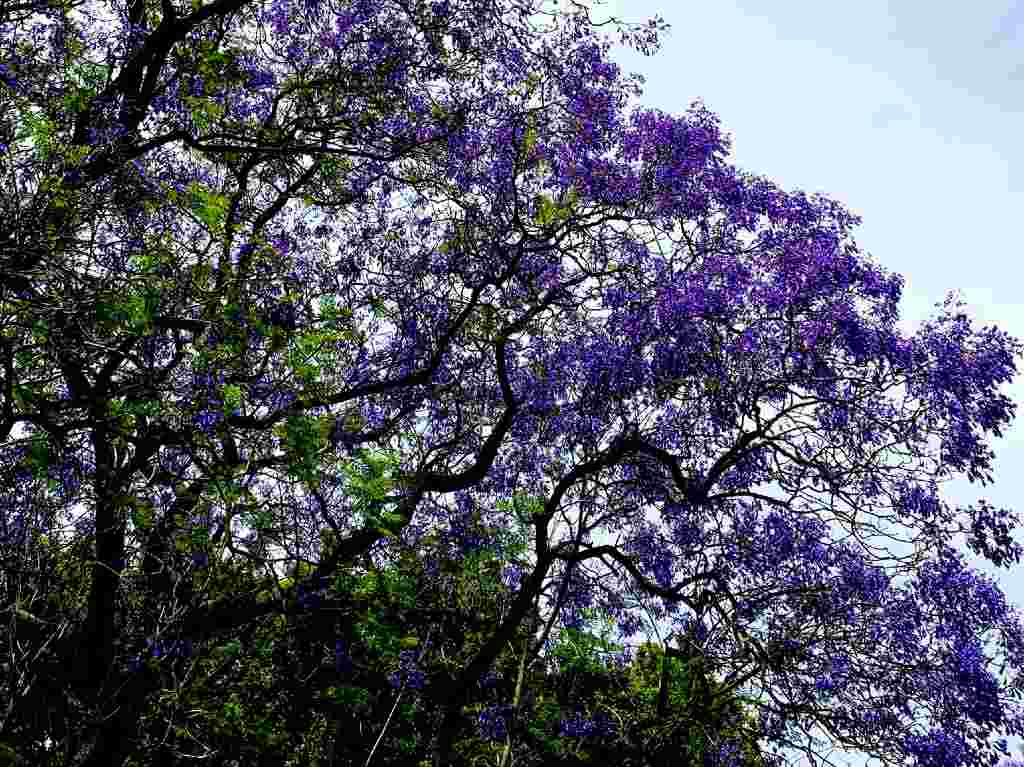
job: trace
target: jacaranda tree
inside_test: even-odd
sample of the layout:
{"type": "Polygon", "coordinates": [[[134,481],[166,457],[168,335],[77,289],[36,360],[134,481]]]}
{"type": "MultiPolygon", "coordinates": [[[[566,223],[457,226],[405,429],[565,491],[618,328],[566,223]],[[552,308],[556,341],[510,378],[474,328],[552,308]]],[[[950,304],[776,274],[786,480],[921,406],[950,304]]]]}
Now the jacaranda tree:
{"type": "MultiPolygon", "coordinates": [[[[33,746],[49,738],[67,765],[125,765],[150,738],[137,719],[163,691],[163,674],[138,660],[167,640],[177,649],[235,641],[276,616],[315,615],[332,579],[368,557],[379,563],[396,539],[430,572],[432,539],[461,552],[498,536],[518,519],[529,532],[530,555],[509,576],[512,599],[459,668],[432,669],[423,686],[437,724],[419,758],[449,765],[475,717],[465,709],[473,688],[521,631],[540,594],[557,593],[552,631],[573,630],[586,608],[601,607],[627,638],[639,629],[638,608],[622,594],[643,593],[686,641],[723,696],[739,695],[755,709],[765,742],[820,753],[809,731],[892,764],[979,765],[996,761],[995,736],[1021,733],[1020,680],[1024,642],[1018,615],[992,582],[966,567],[954,536],[1000,567],[1020,561],[1013,514],[984,502],[958,509],[941,500],[941,482],[959,473],[983,484],[993,480],[988,434],[1001,435],[1015,408],[998,387],[1012,378],[1021,344],[995,328],[976,329],[952,299],[910,338],[896,328],[901,282],[859,251],[850,233],[860,220],[826,197],[786,192],[725,162],[730,142],[699,101],[681,117],[627,106],[638,90],[606,57],[610,45],[579,2],[558,13],[530,0],[272,0],[80,2],[26,0],[0,7],[0,200],[0,334],[3,459],[3,700],[42,695],[40,707],[6,706],[0,738],[33,746]],[[251,563],[243,572],[266,572],[264,590],[210,588],[210,557],[251,563]],[[401,458],[370,483],[350,466],[373,447],[394,449],[401,458]],[[914,552],[892,557],[874,543],[897,534],[914,552]],[[74,553],[59,572],[44,566],[54,544],[74,553]],[[273,565],[290,567],[298,578],[281,588],[273,565]],[[522,509],[508,504],[518,492],[541,500],[522,509]],[[54,590],[48,614],[29,610],[54,590]]],[[[662,24],[619,28],[624,41],[651,51],[662,24]]]]}

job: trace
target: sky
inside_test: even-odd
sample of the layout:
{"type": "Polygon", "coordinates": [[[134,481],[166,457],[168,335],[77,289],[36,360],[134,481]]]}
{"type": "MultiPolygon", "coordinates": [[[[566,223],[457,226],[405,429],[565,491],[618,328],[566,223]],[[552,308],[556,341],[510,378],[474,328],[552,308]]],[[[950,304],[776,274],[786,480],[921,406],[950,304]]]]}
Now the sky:
{"type": "MultiPolygon", "coordinates": [[[[624,70],[645,76],[641,105],[681,115],[696,97],[721,118],[721,128],[733,138],[730,162],[747,171],[768,177],[786,191],[822,192],[864,219],[853,235],[860,249],[905,278],[901,326],[908,333],[934,314],[949,290],[960,290],[968,314],[981,326],[994,325],[1016,337],[1024,339],[1024,306],[1017,281],[1022,277],[1018,228],[1024,195],[1024,2],[985,0],[969,3],[886,2],[867,0],[858,3],[736,0],[695,3],[672,0],[610,0],[593,6],[592,19],[612,17],[639,22],[658,14],[673,27],[662,36],[662,49],[651,58],[619,46],[610,55],[624,70]]],[[[943,485],[943,499],[956,507],[986,498],[996,506],[1018,509],[1024,486],[1024,417],[992,441],[995,483],[983,488],[960,478],[943,485]]],[[[998,578],[1010,601],[1024,607],[1024,566],[1000,571],[967,553],[973,566],[998,578]]],[[[1024,400],[1024,381],[1002,387],[1017,402],[1024,400]]],[[[1017,752],[1022,742],[1011,738],[1011,751],[1017,752]]],[[[863,758],[849,757],[850,765],[865,764],[863,758]]]]}
{"type": "MultiPolygon", "coordinates": [[[[610,55],[627,72],[639,72],[647,78],[640,104],[681,115],[696,97],[720,117],[723,130],[731,135],[734,165],[769,178],[788,191],[823,192],[864,218],[854,235],[859,247],[905,278],[902,328],[910,333],[951,290],[959,289],[971,316],[1024,339],[1024,305],[1018,299],[1019,247],[1014,225],[1024,204],[1024,88],[1024,5],[983,0],[963,4],[885,3],[873,0],[850,3],[732,0],[688,4],[674,0],[609,0],[594,10],[595,20],[611,15],[638,22],[659,13],[673,28],[662,36],[663,49],[651,58],[617,46],[610,55]]],[[[994,441],[996,484],[983,488],[958,479],[944,485],[944,500],[958,506],[984,499],[1014,509],[1024,481],[1024,423],[1020,422],[994,441]]],[[[1011,601],[1024,607],[1024,568],[1000,572],[968,554],[973,565],[998,578],[1011,601]]],[[[1016,401],[1024,401],[1024,382],[1003,388],[1016,401]]],[[[831,755],[839,764],[864,765],[864,758],[831,755]]]]}

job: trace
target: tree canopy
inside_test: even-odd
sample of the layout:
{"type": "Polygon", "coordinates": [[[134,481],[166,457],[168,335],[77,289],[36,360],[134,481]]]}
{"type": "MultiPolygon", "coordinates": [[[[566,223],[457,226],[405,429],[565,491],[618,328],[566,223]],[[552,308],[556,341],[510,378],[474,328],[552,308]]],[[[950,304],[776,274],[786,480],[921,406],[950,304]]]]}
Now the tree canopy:
{"type": "MultiPolygon", "coordinates": [[[[653,726],[676,751],[694,739],[692,758],[733,765],[762,759],[770,745],[801,750],[812,764],[826,763],[825,745],[864,752],[893,765],[993,765],[1022,724],[1023,625],[994,581],[967,567],[955,537],[1000,568],[1020,562],[1016,514],[986,502],[956,508],[942,499],[942,482],[961,474],[982,485],[993,481],[989,440],[1011,423],[1016,407],[999,389],[1014,376],[1022,344],[994,327],[977,328],[952,295],[913,336],[897,328],[902,281],[859,250],[851,234],[860,219],[826,196],[791,192],[731,165],[719,119],[698,100],[681,116],[631,105],[641,88],[609,60],[609,27],[645,54],[656,51],[664,22],[596,24],[579,1],[555,11],[534,0],[128,0],[20,0],[0,7],[0,477],[0,601],[9,627],[0,637],[0,737],[21,757],[67,765],[174,764],[221,753],[278,765],[320,710],[336,718],[366,713],[377,746],[419,765],[471,764],[485,741],[504,742],[503,761],[584,757],[569,741],[600,734],[624,701],[608,666],[590,665],[586,709],[549,733],[543,705],[581,669],[546,678],[534,664],[542,647],[595,646],[579,632],[596,617],[626,640],[640,632],[645,611],[675,627],[674,643],[648,648],[632,667],[635,733],[653,726]],[[484,695],[478,682],[500,672],[515,681],[484,695]],[[912,544],[912,555],[886,553],[887,536],[912,544]],[[256,756],[236,751],[241,738],[260,744],[256,756]],[[211,713],[194,739],[192,711],[211,713]],[[389,723],[406,699],[404,730],[389,723]]],[[[634,758],[660,765],[670,750],[639,748],[634,758]]],[[[321,743],[308,758],[343,758],[321,743]]]]}

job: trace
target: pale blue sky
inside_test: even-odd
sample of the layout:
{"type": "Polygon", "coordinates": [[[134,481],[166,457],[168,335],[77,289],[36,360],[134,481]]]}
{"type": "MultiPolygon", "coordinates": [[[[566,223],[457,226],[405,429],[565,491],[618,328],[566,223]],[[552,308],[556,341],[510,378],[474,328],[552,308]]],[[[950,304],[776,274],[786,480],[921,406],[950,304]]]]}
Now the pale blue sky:
{"type": "MultiPolygon", "coordinates": [[[[982,324],[994,324],[1015,336],[1024,338],[1024,307],[1017,284],[1022,274],[1018,231],[1024,193],[1024,2],[984,0],[968,3],[887,2],[864,0],[858,3],[736,0],[686,3],[675,0],[607,0],[591,14],[596,21],[609,15],[640,22],[659,13],[672,27],[653,58],[619,47],[611,55],[625,72],[638,72],[647,78],[640,104],[680,115],[696,97],[721,118],[721,128],[732,136],[732,162],[745,170],[769,177],[784,189],[827,193],[864,219],[854,235],[859,246],[887,268],[906,277],[901,327],[911,331],[951,289],[960,289],[970,315],[982,324]]],[[[972,503],[983,497],[1000,507],[1018,508],[1024,462],[1024,417],[1003,438],[994,440],[996,484],[983,488],[960,479],[946,484],[944,498],[953,505],[972,503]]],[[[971,558],[984,571],[998,576],[1011,601],[1024,606],[1024,568],[1002,573],[971,558]]],[[[1003,390],[1017,401],[1024,401],[1024,385],[1017,382],[1003,390]]]]}

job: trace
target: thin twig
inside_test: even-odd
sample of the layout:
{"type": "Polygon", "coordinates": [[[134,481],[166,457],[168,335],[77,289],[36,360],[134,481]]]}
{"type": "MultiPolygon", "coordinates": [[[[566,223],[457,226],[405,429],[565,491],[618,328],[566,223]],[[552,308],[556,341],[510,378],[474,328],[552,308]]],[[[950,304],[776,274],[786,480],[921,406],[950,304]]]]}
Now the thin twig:
{"type": "Polygon", "coordinates": [[[382,730],[377,739],[363,767],[368,767],[377,748],[387,729],[404,691],[405,685],[404,680],[402,685],[394,705],[382,730]]]}

